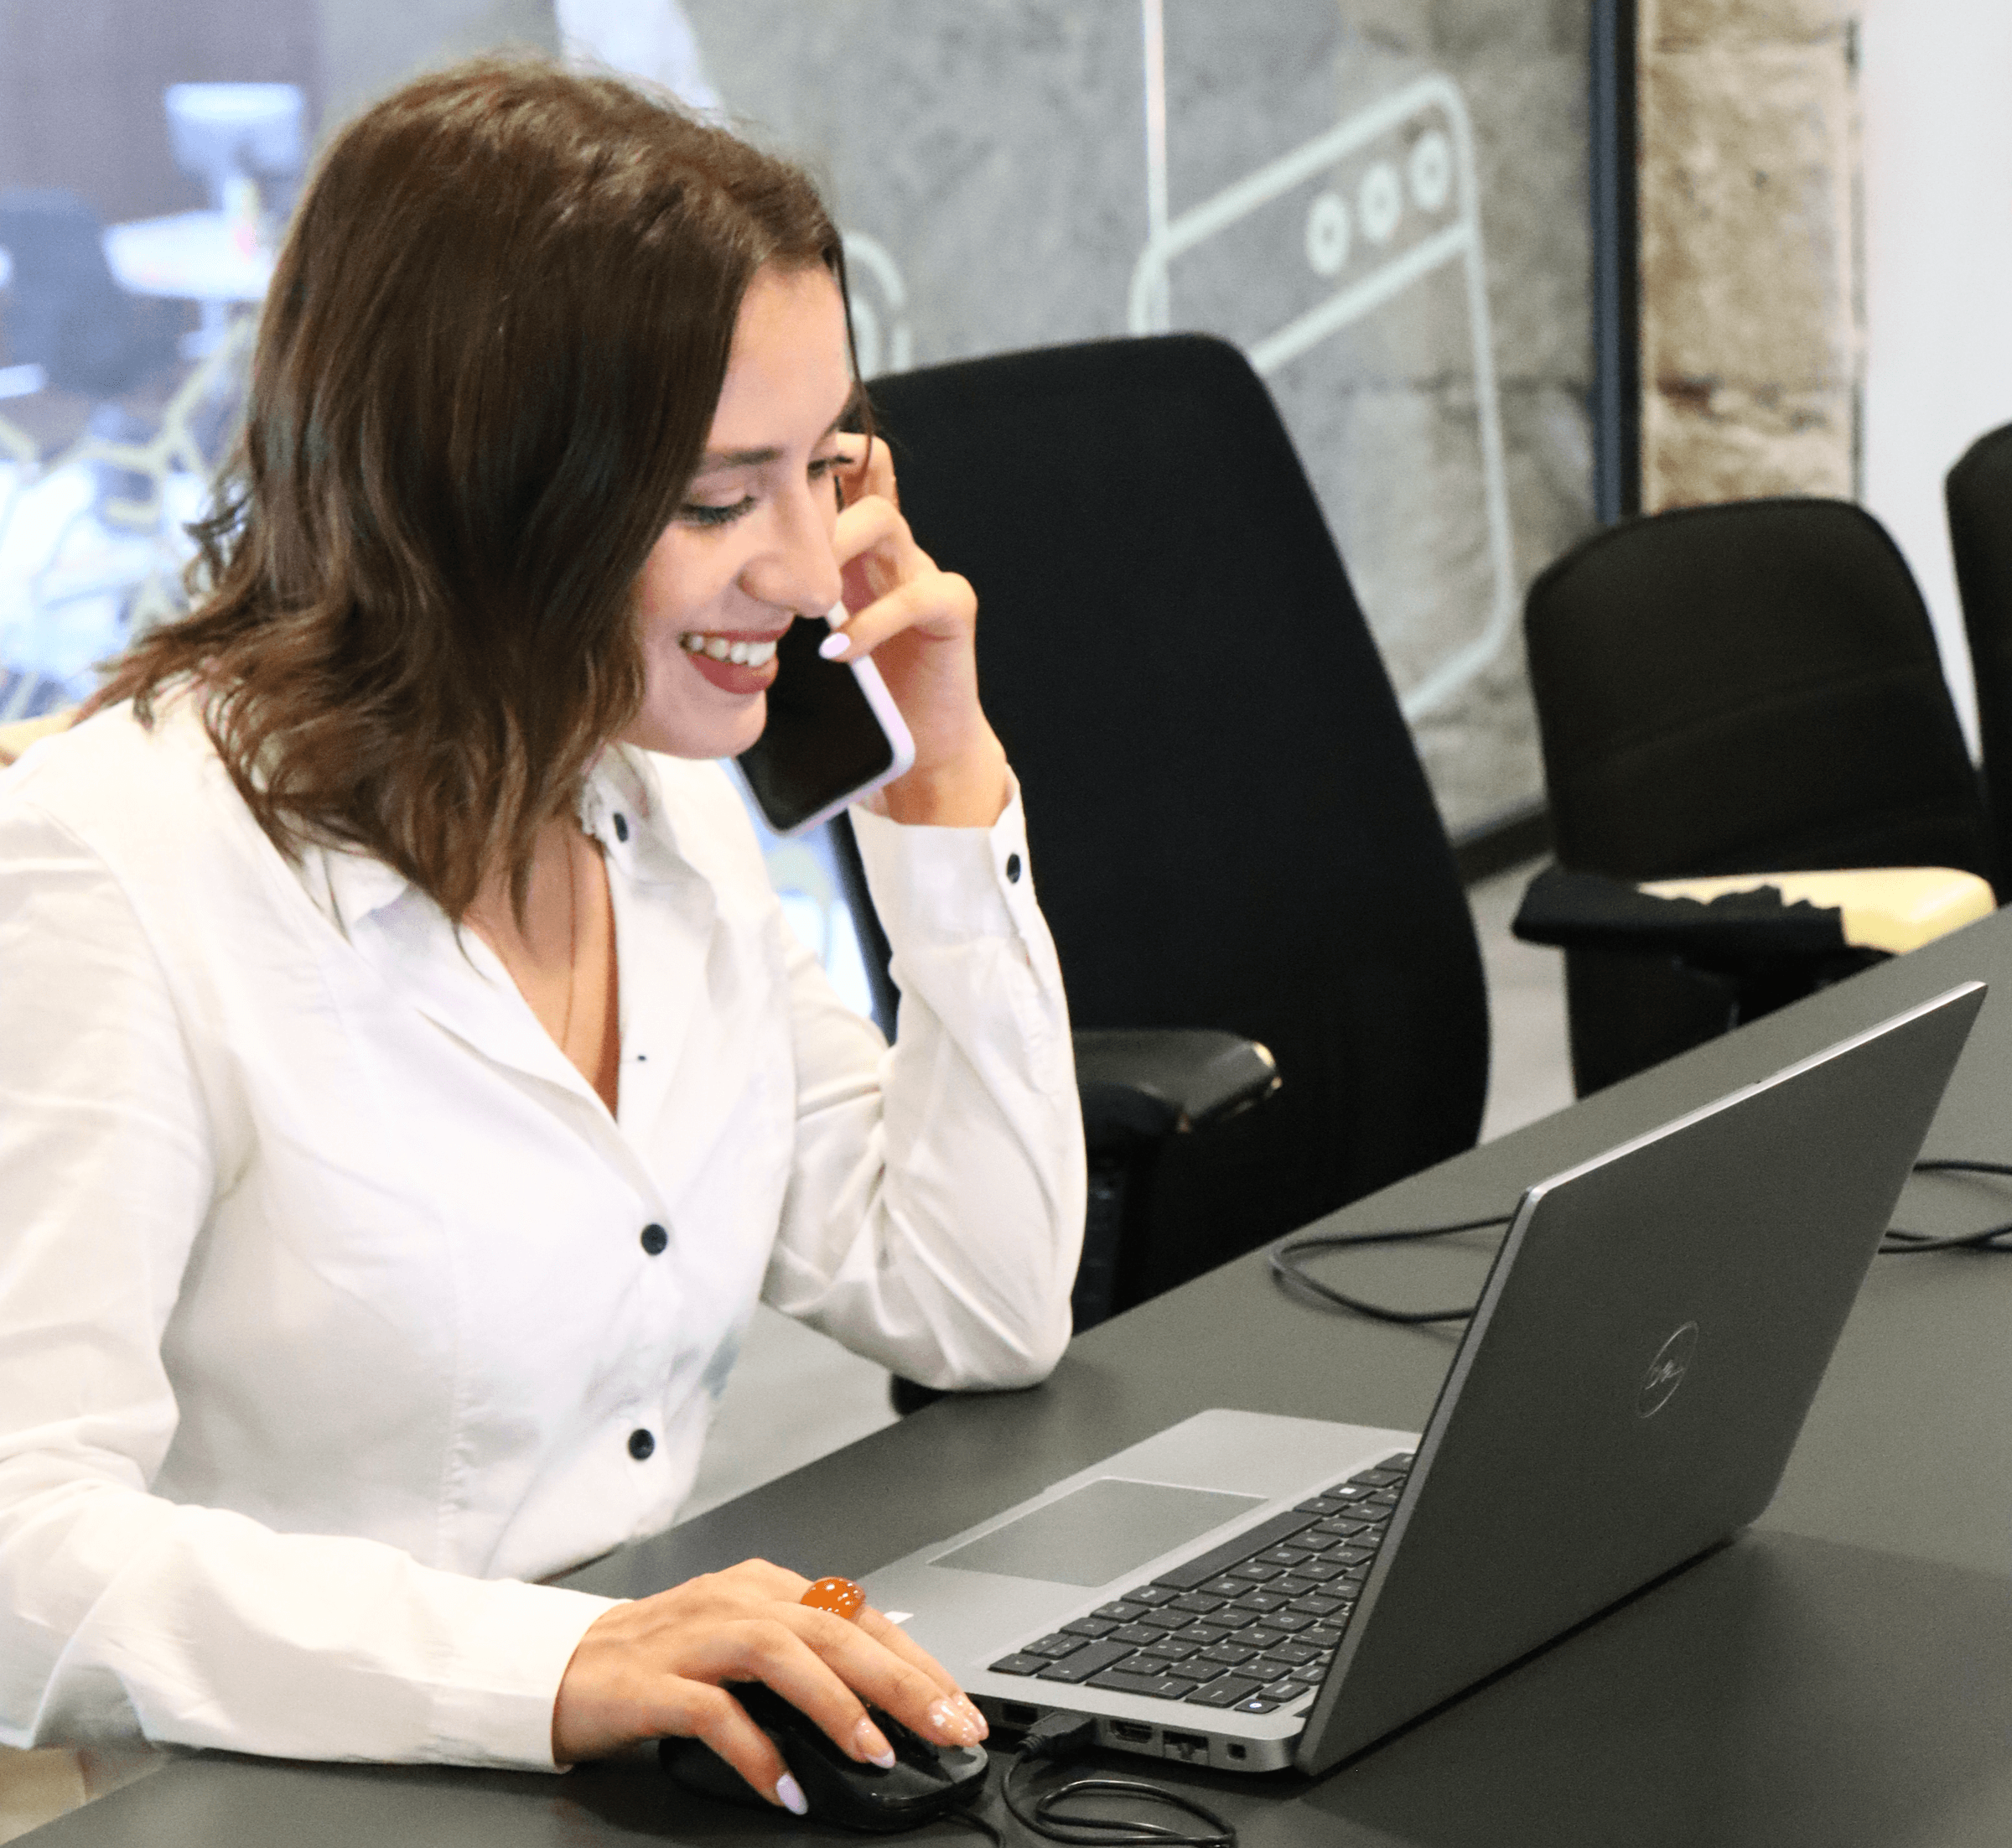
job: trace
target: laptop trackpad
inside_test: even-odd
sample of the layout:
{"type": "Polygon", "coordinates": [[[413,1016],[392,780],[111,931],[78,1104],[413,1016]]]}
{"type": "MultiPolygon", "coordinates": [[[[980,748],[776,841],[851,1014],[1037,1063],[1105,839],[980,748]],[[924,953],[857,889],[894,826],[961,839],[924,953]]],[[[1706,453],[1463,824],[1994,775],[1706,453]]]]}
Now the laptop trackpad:
{"type": "Polygon", "coordinates": [[[1086,1586],[1102,1586],[1259,1504],[1263,1498],[1103,1477],[929,1562],[953,1569],[1086,1586]]]}

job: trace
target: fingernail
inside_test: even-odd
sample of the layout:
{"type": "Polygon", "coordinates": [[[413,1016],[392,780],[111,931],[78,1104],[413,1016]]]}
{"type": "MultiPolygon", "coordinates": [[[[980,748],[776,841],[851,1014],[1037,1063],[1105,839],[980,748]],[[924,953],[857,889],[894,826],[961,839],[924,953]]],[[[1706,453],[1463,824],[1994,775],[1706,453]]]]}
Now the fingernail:
{"type": "Polygon", "coordinates": [[[855,1729],[855,1745],[860,1756],[883,1768],[891,1768],[895,1762],[895,1753],[885,1737],[869,1718],[863,1717],[855,1729]]]}
{"type": "Polygon", "coordinates": [[[848,637],[842,633],[833,633],[820,644],[817,651],[822,657],[828,661],[838,659],[847,652],[849,645],[848,637]]]}
{"type": "Polygon", "coordinates": [[[974,1743],[983,1736],[983,1722],[967,1701],[946,1698],[934,1704],[929,1710],[930,1724],[939,1737],[951,1743],[967,1745],[974,1743]]]}
{"type": "Polygon", "coordinates": [[[808,1809],[807,1802],[800,1787],[792,1776],[786,1773],[779,1780],[775,1787],[775,1795],[780,1803],[794,1814],[799,1816],[806,1815],[808,1809]]]}
{"type": "Polygon", "coordinates": [[[843,628],[849,620],[851,612],[841,600],[835,603],[824,616],[828,626],[834,631],[843,628]]]}
{"type": "Polygon", "coordinates": [[[989,1736],[989,1726],[982,1712],[967,1699],[960,1698],[962,1705],[975,1724],[978,1738],[983,1739],[989,1736]]]}

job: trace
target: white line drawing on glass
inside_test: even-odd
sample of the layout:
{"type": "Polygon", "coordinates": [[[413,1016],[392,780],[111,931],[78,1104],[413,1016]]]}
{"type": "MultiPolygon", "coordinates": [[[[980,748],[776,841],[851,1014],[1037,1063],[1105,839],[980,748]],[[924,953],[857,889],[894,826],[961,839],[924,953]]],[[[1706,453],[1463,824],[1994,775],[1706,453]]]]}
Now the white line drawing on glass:
{"type": "Polygon", "coordinates": [[[1403,713],[1413,720],[1444,704],[1496,655],[1514,629],[1517,597],[1504,451],[1470,117],[1457,85],[1437,72],[1416,80],[1173,219],[1168,217],[1164,44],[1162,0],[1143,0],[1149,236],[1131,278],[1128,319],[1133,335],[1169,331],[1173,324],[1169,270],[1175,259],[1396,129],[1433,111],[1444,120],[1418,138],[1403,162],[1379,159],[1361,175],[1351,202],[1332,187],[1314,196],[1304,222],[1304,259],[1315,275],[1341,283],[1330,297],[1245,347],[1254,371],[1267,376],[1451,262],[1462,263],[1469,314],[1492,594],[1480,634],[1453,651],[1401,696],[1403,713]],[[1454,220],[1350,282],[1342,278],[1351,260],[1372,254],[1391,241],[1408,207],[1430,215],[1452,205],[1454,220]]]}
{"type": "Polygon", "coordinates": [[[899,266],[885,246],[867,234],[848,231],[843,233],[859,375],[863,380],[886,372],[905,372],[913,366],[913,338],[906,314],[907,293],[899,266]]]}

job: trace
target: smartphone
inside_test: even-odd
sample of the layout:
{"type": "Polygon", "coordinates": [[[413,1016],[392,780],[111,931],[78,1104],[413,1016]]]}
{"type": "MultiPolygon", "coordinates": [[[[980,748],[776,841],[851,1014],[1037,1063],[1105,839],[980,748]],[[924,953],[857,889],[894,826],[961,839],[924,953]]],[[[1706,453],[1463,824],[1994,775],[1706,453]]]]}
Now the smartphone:
{"type": "Polygon", "coordinates": [[[767,721],[759,740],[734,761],[768,828],[780,836],[797,835],[812,829],[858,799],[906,771],[914,763],[913,739],[871,660],[849,663],[826,661],[817,650],[832,631],[824,618],[797,618],[780,641],[778,674],[767,693],[767,721]]]}

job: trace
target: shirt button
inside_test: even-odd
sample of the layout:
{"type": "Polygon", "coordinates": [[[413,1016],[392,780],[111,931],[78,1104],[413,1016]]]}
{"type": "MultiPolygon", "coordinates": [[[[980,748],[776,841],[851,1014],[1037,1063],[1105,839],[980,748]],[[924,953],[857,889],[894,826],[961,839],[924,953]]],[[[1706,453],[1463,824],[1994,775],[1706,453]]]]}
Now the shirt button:
{"type": "Polygon", "coordinates": [[[647,1460],[653,1453],[656,1443],[653,1435],[648,1430],[640,1428],[631,1432],[628,1440],[627,1448],[631,1456],[638,1461],[647,1460]]]}
{"type": "Polygon", "coordinates": [[[625,815],[617,812],[613,818],[613,826],[618,842],[625,843],[629,836],[629,828],[625,815]]]}
{"type": "Polygon", "coordinates": [[[1018,883],[1021,876],[1022,864],[1020,857],[1016,852],[1009,854],[1005,864],[1005,875],[1009,883],[1018,883]]]}
{"type": "Polygon", "coordinates": [[[659,1255],[667,1248],[668,1238],[666,1228],[660,1224],[653,1222],[643,1228],[640,1237],[641,1248],[651,1256],[659,1255]]]}

